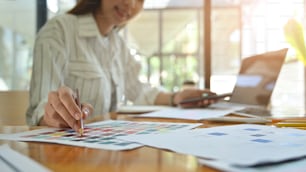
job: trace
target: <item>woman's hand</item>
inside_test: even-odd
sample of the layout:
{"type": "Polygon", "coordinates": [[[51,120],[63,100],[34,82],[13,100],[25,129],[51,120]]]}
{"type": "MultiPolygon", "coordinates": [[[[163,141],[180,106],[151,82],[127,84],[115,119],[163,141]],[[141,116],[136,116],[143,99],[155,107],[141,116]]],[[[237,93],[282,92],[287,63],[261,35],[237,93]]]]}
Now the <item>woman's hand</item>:
{"type": "Polygon", "coordinates": [[[48,97],[48,101],[46,105],[45,106],[45,113],[41,121],[40,120],[40,125],[45,125],[53,127],[62,128],[70,127],[76,131],[80,131],[79,130],[81,126],[79,121],[82,117],[84,119],[90,115],[93,111],[93,107],[89,104],[82,104],[82,108],[80,109],[76,103],[75,98],[75,94],[70,88],[63,86],[64,87],[60,87],[57,91],[53,91],[49,92],[48,97]]]}
{"type": "Polygon", "coordinates": [[[188,103],[180,103],[184,100],[194,98],[198,98],[203,97],[204,94],[209,95],[216,95],[216,94],[208,90],[192,89],[185,89],[181,91],[176,93],[174,97],[174,103],[179,106],[185,108],[192,108],[201,107],[205,107],[211,104],[216,102],[217,101],[216,99],[206,100],[197,101],[188,103]]]}

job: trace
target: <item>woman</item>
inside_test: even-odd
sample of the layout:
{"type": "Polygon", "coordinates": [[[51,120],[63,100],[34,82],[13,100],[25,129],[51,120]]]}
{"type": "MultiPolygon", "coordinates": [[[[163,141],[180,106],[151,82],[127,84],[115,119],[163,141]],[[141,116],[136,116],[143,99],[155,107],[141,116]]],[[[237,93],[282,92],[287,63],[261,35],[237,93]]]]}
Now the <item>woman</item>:
{"type": "MultiPolygon", "coordinates": [[[[117,103],[124,97],[135,104],[158,105],[177,105],[181,100],[199,96],[209,91],[205,90],[185,90],[175,94],[162,92],[156,88],[140,83],[137,76],[139,72],[140,66],[130,54],[126,45],[122,39],[118,36],[118,28],[122,27],[142,10],[144,1],[142,0],[81,0],[75,7],[66,14],[58,16],[48,21],[44,27],[39,32],[35,43],[33,67],[30,92],[30,106],[27,113],[27,121],[29,125],[45,125],[55,127],[70,127],[78,131],[80,127],[79,119],[91,116],[105,114],[111,111],[115,111],[117,107],[117,103]],[[83,102],[81,110],[76,104],[74,98],[74,90],[78,88],[80,91],[80,98],[83,102]]],[[[204,101],[196,104],[198,106],[202,106],[211,103],[210,101],[204,101]]],[[[194,104],[184,104],[184,107],[194,106],[194,104]]]]}

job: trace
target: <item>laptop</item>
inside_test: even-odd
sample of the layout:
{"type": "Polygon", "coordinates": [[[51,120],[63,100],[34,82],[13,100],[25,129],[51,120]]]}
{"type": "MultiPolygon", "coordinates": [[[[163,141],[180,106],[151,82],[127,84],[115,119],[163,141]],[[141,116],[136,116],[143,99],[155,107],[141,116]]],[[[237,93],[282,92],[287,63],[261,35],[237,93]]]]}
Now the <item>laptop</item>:
{"type": "Polygon", "coordinates": [[[268,104],[269,106],[271,96],[275,87],[278,77],[285,59],[288,49],[287,48],[279,50],[267,52],[265,53],[256,55],[243,59],[232,94],[230,98],[227,102],[221,101],[215,104],[218,106],[234,106],[241,107],[232,114],[235,114],[250,117],[271,117],[271,113],[268,109],[268,104]]]}

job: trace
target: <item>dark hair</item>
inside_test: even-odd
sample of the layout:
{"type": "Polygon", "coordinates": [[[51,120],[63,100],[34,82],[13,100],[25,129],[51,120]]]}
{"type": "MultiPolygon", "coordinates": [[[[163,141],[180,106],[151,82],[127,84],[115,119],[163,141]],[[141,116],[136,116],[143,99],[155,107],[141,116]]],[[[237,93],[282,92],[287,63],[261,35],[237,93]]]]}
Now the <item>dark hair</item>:
{"type": "Polygon", "coordinates": [[[99,7],[100,9],[101,0],[79,0],[75,7],[68,11],[67,13],[78,15],[87,14],[87,13],[91,13],[95,12],[99,7]]]}

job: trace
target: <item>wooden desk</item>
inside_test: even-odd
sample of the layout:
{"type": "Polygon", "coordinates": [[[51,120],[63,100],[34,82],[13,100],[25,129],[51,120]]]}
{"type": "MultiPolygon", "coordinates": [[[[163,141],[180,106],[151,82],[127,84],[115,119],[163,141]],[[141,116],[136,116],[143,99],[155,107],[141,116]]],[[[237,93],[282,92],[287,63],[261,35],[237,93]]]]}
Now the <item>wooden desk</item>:
{"type": "MultiPolygon", "coordinates": [[[[214,172],[219,171],[212,168],[199,164],[194,156],[190,156],[144,146],[133,150],[125,151],[113,151],[80,147],[46,143],[25,142],[7,141],[0,141],[0,144],[8,143],[11,148],[35,160],[53,171],[61,172],[62,171],[67,172],[71,171],[76,172],[104,171],[111,172],[115,171],[116,172],[128,171],[133,172],[141,171],[150,172],[174,172],[172,171],[179,172],[214,172]]],[[[155,119],[133,118],[127,115],[119,115],[112,113],[104,119],[123,119],[137,121],[148,121],[181,122],[187,122],[183,120],[155,119]]],[[[26,126],[0,126],[0,133],[12,133],[26,131],[32,128],[26,126]]],[[[206,123],[202,127],[218,125],[224,125],[219,123],[206,123]]],[[[86,122],[91,122],[100,120],[104,120],[100,117],[86,122]]]]}

